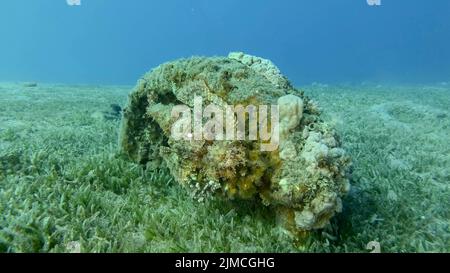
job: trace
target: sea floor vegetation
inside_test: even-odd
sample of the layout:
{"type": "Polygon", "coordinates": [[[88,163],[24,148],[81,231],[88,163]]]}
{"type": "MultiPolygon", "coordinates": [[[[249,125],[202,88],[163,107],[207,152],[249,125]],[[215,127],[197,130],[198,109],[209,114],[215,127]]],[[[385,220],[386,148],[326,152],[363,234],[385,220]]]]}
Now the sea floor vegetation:
{"type": "Polygon", "coordinates": [[[450,86],[444,84],[412,86],[399,86],[364,84],[356,85],[334,85],[316,84],[300,87],[323,108],[325,120],[335,125],[353,162],[350,193],[343,199],[343,211],[333,218],[330,225],[313,233],[308,239],[300,241],[281,228],[276,222],[275,211],[256,202],[246,201],[229,201],[213,198],[198,202],[179,186],[165,170],[144,170],[142,166],[129,161],[118,153],[118,135],[120,124],[120,106],[125,105],[131,86],[86,86],[47,84],[26,85],[18,83],[0,83],[0,252],[368,252],[367,243],[379,242],[382,252],[450,252],[450,86]]]}

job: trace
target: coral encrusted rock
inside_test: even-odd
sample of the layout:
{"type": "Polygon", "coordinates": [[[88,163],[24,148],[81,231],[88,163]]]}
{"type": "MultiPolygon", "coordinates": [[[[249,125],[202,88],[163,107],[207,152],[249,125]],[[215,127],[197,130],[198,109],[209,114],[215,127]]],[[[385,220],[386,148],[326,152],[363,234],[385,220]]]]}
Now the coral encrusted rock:
{"type": "Polygon", "coordinates": [[[322,120],[318,106],[300,91],[294,88],[271,61],[241,53],[230,53],[229,57],[196,57],[165,63],[155,68],[141,78],[129,97],[128,104],[124,110],[120,138],[120,149],[132,160],[152,169],[167,168],[178,183],[183,186],[196,198],[201,199],[212,194],[230,199],[250,199],[275,208],[289,230],[307,231],[324,227],[335,213],[342,209],[341,197],[349,191],[348,169],[350,160],[333,128],[322,120]],[[262,138],[262,131],[258,131],[257,138],[250,138],[251,122],[245,122],[239,139],[233,128],[231,135],[227,125],[240,123],[238,112],[227,112],[239,105],[247,110],[243,115],[249,118],[258,116],[258,125],[270,133],[271,138],[262,138]],[[213,113],[205,111],[198,113],[197,107],[205,107],[212,104],[218,107],[213,113]],[[214,138],[205,137],[208,121],[216,120],[211,131],[214,138]],[[178,134],[174,134],[175,124],[180,123],[180,117],[184,118],[184,126],[178,127],[178,134]],[[183,106],[181,113],[173,113],[177,106],[183,106]],[[217,122],[217,115],[224,114],[223,122],[217,122]],[[201,131],[197,130],[200,121],[201,131]],[[245,107],[251,105],[257,108],[245,107]]]}

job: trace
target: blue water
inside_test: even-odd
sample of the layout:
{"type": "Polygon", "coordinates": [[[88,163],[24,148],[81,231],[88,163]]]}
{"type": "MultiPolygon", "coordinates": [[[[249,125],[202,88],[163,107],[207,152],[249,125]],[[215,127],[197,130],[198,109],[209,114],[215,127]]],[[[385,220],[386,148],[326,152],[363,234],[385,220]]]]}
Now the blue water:
{"type": "Polygon", "coordinates": [[[221,1],[203,0],[81,0],[81,6],[68,6],[65,0],[2,0],[0,7],[0,81],[34,81],[76,83],[133,84],[146,71],[165,61],[193,55],[225,55],[232,51],[241,51],[273,60],[295,84],[307,84],[313,82],[359,82],[363,81],[416,83],[450,81],[450,0],[381,0],[381,7],[369,6],[365,0],[225,0],[221,1]]]}

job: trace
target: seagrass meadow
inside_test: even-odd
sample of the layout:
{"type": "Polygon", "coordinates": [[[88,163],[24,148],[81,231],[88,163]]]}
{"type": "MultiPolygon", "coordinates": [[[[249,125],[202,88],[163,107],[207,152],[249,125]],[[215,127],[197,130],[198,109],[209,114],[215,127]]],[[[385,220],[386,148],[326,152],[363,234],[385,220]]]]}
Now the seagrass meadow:
{"type": "Polygon", "coordinates": [[[116,107],[125,105],[132,86],[97,86],[45,84],[0,83],[0,252],[370,252],[366,245],[373,241],[380,242],[381,252],[450,252],[450,84],[422,85],[409,86],[364,84],[356,85],[334,85],[316,84],[298,87],[321,106],[325,120],[334,125],[341,136],[344,148],[352,158],[351,190],[343,200],[343,211],[331,220],[331,224],[300,241],[277,225],[274,210],[257,202],[237,200],[232,202],[214,197],[198,202],[176,183],[167,170],[147,170],[123,157],[118,151],[118,136],[120,124],[120,111],[116,107]]]}

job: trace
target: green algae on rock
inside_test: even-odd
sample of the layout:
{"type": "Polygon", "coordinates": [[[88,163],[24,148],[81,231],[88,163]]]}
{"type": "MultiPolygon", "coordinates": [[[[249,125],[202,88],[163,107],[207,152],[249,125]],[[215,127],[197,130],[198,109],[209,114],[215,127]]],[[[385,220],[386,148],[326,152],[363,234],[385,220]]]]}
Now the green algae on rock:
{"type": "Polygon", "coordinates": [[[229,57],[196,57],[165,63],[144,75],[130,95],[128,104],[124,110],[120,138],[120,148],[131,160],[144,164],[151,169],[168,168],[176,181],[189,190],[195,198],[201,199],[212,194],[231,199],[237,198],[259,200],[264,204],[275,208],[286,225],[290,230],[303,232],[324,227],[335,213],[342,209],[341,197],[349,191],[348,169],[350,160],[341,146],[339,138],[332,127],[321,119],[319,107],[300,91],[294,88],[271,61],[241,53],[230,53],[229,57]],[[193,110],[196,97],[201,97],[204,104],[214,104],[225,109],[227,105],[279,105],[279,144],[276,150],[263,151],[264,142],[252,140],[231,140],[175,139],[170,131],[176,120],[172,114],[173,107],[182,104],[193,110]]]}

